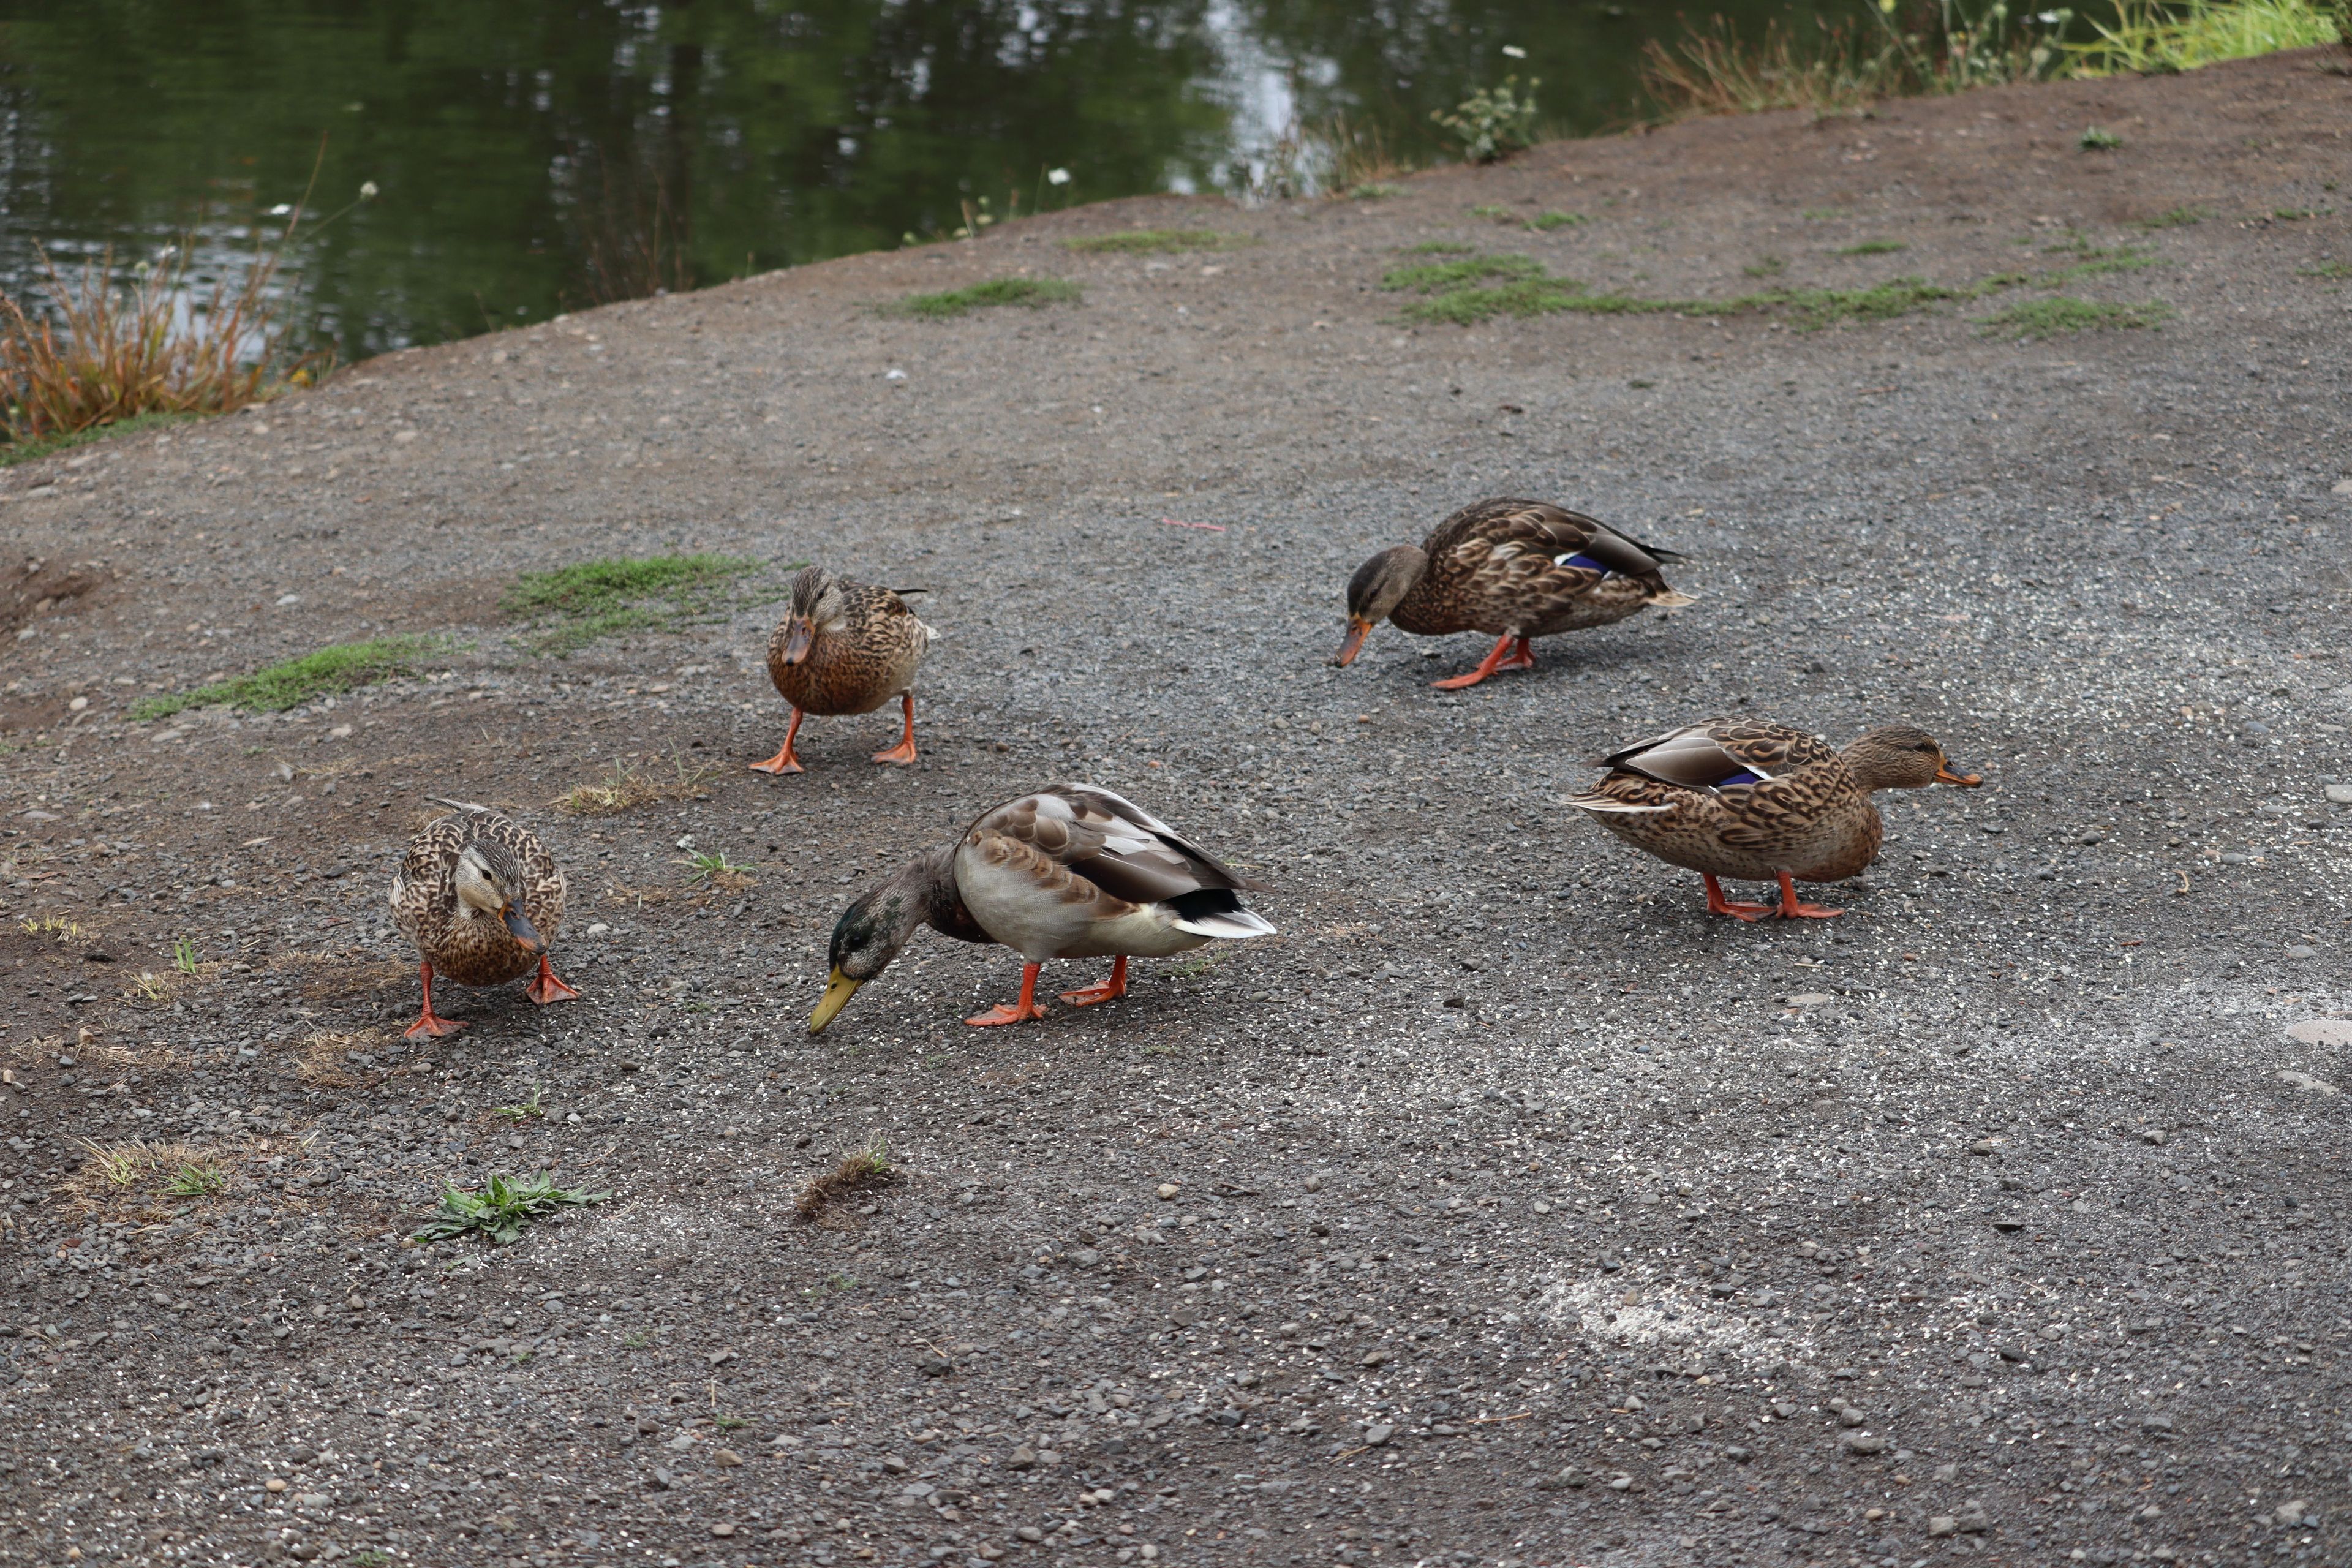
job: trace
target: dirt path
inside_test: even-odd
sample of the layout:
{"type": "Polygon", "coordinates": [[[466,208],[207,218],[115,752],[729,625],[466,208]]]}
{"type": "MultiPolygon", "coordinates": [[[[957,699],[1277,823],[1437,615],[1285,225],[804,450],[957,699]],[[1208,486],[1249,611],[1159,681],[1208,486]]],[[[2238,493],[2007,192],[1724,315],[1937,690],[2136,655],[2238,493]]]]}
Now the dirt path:
{"type": "Polygon", "coordinates": [[[1812,126],[1785,114],[1541,149],[1502,169],[1432,173],[1389,198],[1267,208],[1138,200],[370,363],[269,409],[11,469],[0,482],[6,624],[0,1222],[12,1336],[0,1348],[0,1561],[458,1563],[1773,1563],[2344,1561],[2352,1433],[2346,1424],[2347,834],[2352,76],[2310,54],[2156,80],[1985,92],[1812,126]],[[954,1020],[1015,981],[1012,956],[924,939],[819,1042],[803,1033],[833,918],[856,889],[1012,791],[1075,773],[1128,792],[1265,879],[1280,938],[1139,970],[1124,1002],[981,1035],[954,1020]],[[1834,923],[1733,929],[1703,914],[1695,880],[1619,849],[1558,805],[1604,747],[1709,712],[1768,713],[1840,738],[1897,717],[1927,726],[1990,786],[1891,800],[1889,849],[1834,923]],[[1329,669],[1347,573],[1466,500],[1555,497],[1682,551],[1693,609],[1547,645],[1540,668],[1451,698],[1427,689],[1482,650],[1381,631],[1353,669],[1329,669]],[[415,995],[382,893],[429,794],[509,803],[554,844],[576,890],[557,956],[581,1003],[457,994],[455,1040],[403,1046],[415,995]],[[933,588],[919,767],[870,768],[884,718],[804,731],[805,776],[753,776],[782,721],[758,663],[786,563],[933,588]],[[673,550],[761,561],[703,619],[540,657],[497,608],[519,572],[673,550]],[[1382,278],[1436,242],[1643,300],[1933,282],[1753,309],[1414,323],[1382,278]],[[128,721],[131,702],[331,644],[401,632],[446,636],[411,676],[286,712],[128,721]],[[446,1180],[549,1165],[612,1198],[501,1249],[398,1247],[446,1180]],[[1084,303],[922,322],[871,310],[907,293],[1019,274],[1080,282],[1084,303]],[[1978,321],[2060,294],[2170,319],[2026,341],[1978,321]],[[804,1223],[801,1184],[879,1132],[902,1178],[804,1223]],[[1064,238],[1197,223],[1255,243],[1176,257],[1072,253],[1064,238]],[[665,796],[590,818],[550,803],[620,768],[665,796]],[[185,1143],[111,1181],[87,1147],[185,1143]],[[757,864],[731,887],[689,882],[688,848],[757,864]]]}

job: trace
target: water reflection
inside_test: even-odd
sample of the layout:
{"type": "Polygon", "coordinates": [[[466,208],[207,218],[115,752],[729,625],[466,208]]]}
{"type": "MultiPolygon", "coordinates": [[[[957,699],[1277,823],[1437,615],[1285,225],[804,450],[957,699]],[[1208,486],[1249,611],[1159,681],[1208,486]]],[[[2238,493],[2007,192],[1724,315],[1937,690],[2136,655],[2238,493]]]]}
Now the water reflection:
{"type": "Polygon", "coordinates": [[[325,135],[313,211],[340,207],[368,180],[383,196],[306,234],[294,256],[320,334],[347,358],[478,331],[602,300],[686,287],[956,229],[967,203],[985,195],[997,214],[1160,189],[1234,189],[1265,170],[1267,151],[1293,126],[1348,115],[1410,158],[1433,150],[1428,114],[1512,69],[1543,78],[1546,117],[1564,129],[1588,130],[1632,111],[1634,52],[1671,12],[1536,0],[1347,4],[1335,0],[685,0],[669,5],[595,0],[221,0],[198,8],[152,0],[0,0],[0,272],[20,286],[37,241],[68,258],[105,247],[151,252],[193,226],[205,265],[239,254],[270,207],[299,197],[325,135]]]}

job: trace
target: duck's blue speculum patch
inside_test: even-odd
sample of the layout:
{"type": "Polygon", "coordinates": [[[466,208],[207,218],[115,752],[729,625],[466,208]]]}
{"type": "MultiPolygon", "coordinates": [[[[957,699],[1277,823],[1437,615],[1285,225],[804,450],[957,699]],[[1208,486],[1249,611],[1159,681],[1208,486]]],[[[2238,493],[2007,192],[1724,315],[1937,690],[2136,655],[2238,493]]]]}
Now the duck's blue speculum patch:
{"type": "Polygon", "coordinates": [[[1718,780],[1714,786],[1718,789],[1738,785],[1750,784],[1764,782],[1761,775],[1745,769],[1739,769],[1718,780]]]}
{"type": "Polygon", "coordinates": [[[1589,554],[1580,552],[1555,558],[1556,563],[1592,570],[1606,574],[1610,569],[1606,564],[1589,554]]]}

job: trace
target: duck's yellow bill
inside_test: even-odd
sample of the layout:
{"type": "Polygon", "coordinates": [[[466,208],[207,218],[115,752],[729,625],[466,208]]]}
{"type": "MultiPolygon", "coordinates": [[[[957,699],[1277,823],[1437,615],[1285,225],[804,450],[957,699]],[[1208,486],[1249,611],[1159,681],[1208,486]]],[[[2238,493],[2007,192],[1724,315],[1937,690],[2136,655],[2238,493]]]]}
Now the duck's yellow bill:
{"type": "Polygon", "coordinates": [[[1343,644],[1331,661],[1335,666],[1345,668],[1353,662],[1372,627],[1372,622],[1360,616],[1350,616],[1347,634],[1343,644]]]}
{"type": "Polygon", "coordinates": [[[845,976],[836,968],[830,973],[824,994],[808,1020],[808,1031],[813,1035],[819,1033],[841,1012],[851,997],[863,983],[845,976]]]}

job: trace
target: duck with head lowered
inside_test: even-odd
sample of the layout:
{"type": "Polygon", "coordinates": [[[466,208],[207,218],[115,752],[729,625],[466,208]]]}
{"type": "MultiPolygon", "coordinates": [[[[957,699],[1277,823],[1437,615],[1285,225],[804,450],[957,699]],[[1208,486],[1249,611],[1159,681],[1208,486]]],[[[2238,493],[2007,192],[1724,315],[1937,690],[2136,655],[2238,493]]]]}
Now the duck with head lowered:
{"type": "Polygon", "coordinates": [[[851,715],[870,712],[897,698],[902,702],[904,729],[900,742],[872,756],[876,763],[910,764],[917,760],[913,726],[912,680],[935,633],[907,606],[901,595],[924,590],[884,588],[845,580],[819,566],[809,565],[793,578],[790,607],[772,636],[766,662],[772,684],[793,707],[785,742],[775,757],[750,764],[753,771],[782,774],[803,771],[793,744],[804,715],[851,715]]]}
{"type": "Polygon", "coordinates": [[[1977,788],[1983,779],[1954,772],[1937,740],[1916,727],[1898,723],[1870,730],[1840,752],[1811,734],[1768,721],[1717,720],[1687,726],[1614,752],[1596,763],[1611,772],[1569,802],[1612,835],[1665,861],[1702,874],[1710,911],[1750,921],[1765,918],[1832,918],[1843,911],[1799,900],[1793,881],[1831,882],[1856,876],[1874,861],[1884,838],[1884,823],[1871,797],[1877,789],[1920,788],[1937,783],[1977,788]],[[1777,880],[1781,895],[1779,906],[1727,901],[1718,878],[1777,880]]]}
{"type": "Polygon", "coordinates": [[[576,998],[580,994],[554,974],[549,961],[550,945],[563,918],[566,889],[563,874],[537,836],[502,813],[480,805],[436,799],[457,813],[433,820],[415,837],[391,886],[390,901],[395,925],[419,952],[424,997],[421,1016],[404,1031],[404,1038],[445,1037],[467,1026],[435,1014],[431,990],[436,973],[468,986],[496,986],[537,970],[525,994],[539,1005],[576,998]]]}
{"type": "Polygon", "coordinates": [[[1020,952],[1024,962],[1019,999],[964,1020],[974,1026],[1005,1025],[1045,1016],[1034,995],[1042,963],[1052,958],[1115,957],[1108,980],[1061,995],[1072,1006],[1087,1006],[1124,995],[1129,956],[1164,957],[1218,941],[1273,934],[1275,927],[1243,905],[1239,893],[1261,886],[1232,871],[1161,821],[1116,793],[1096,785],[1066,782],[1006,802],[982,815],[957,840],[917,858],[888,881],[856,899],[840,917],[830,942],[827,989],[807,1025],[812,1034],[824,1030],[858,989],[886,969],[922,924],[962,942],[1003,943],[1020,952]]]}
{"type": "Polygon", "coordinates": [[[1353,661],[1373,626],[1384,618],[1408,633],[1435,637],[1473,629],[1498,638],[1481,664],[1470,673],[1433,682],[1442,690],[1477,685],[1497,671],[1534,668],[1533,638],[1618,623],[1646,607],[1674,609],[1696,601],[1668,587],[1660,573],[1663,561],[1681,559],[1675,552],[1644,545],[1588,516],[1532,500],[1492,499],[1465,507],[1439,524],[1420,547],[1396,546],[1370,558],[1348,584],[1348,635],[1333,662],[1343,667],[1353,661]]]}

